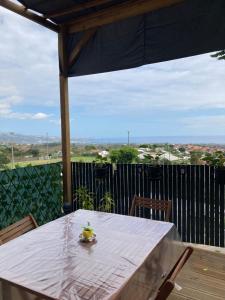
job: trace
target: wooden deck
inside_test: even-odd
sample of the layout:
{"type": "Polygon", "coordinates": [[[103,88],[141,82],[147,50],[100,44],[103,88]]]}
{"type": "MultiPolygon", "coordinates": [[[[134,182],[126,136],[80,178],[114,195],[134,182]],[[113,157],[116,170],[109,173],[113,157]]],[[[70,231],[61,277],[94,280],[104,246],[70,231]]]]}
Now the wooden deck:
{"type": "Polygon", "coordinates": [[[171,295],[168,299],[171,300],[185,299],[190,300],[225,300],[225,248],[210,247],[206,246],[197,245],[192,245],[194,248],[194,252],[192,256],[187,264],[182,271],[177,279],[177,284],[183,288],[179,291],[175,289],[171,295]]]}

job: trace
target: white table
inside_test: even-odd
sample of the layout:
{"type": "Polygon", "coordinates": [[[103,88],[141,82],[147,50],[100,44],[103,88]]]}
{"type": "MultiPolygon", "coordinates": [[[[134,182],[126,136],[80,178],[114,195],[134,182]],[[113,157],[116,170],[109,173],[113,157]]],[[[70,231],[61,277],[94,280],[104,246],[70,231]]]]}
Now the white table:
{"type": "Polygon", "coordinates": [[[159,287],[163,281],[163,276],[169,272],[180,255],[183,249],[177,241],[178,235],[175,226],[171,223],[161,222],[135,217],[81,210],[42,226],[12,241],[0,246],[0,300],[29,300],[38,299],[75,300],[121,299],[126,300],[153,299],[159,287]],[[97,243],[93,244],[79,243],[79,235],[88,220],[93,226],[97,235],[97,243]]]}

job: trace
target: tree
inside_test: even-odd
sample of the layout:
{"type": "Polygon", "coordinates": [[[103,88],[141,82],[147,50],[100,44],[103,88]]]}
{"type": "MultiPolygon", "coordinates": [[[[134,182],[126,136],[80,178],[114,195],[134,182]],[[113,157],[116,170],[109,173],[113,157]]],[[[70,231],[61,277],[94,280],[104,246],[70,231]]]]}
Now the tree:
{"type": "Polygon", "coordinates": [[[6,167],[6,166],[10,161],[6,154],[2,152],[0,152],[0,169],[2,169],[6,167]]]}
{"type": "Polygon", "coordinates": [[[192,165],[196,165],[200,164],[201,159],[202,155],[202,152],[200,151],[194,151],[190,152],[190,162],[192,165]]]}
{"type": "Polygon", "coordinates": [[[40,153],[39,149],[31,149],[31,151],[30,152],[33,157],[38,157],[40,153]]]}
{"type": "Polygon", "coordinates": [[[148,148],[150,146],[147,144],[141,144],[140,143],[139,148],[148,148]]]}
{"type": "Polygon", "coordinates": [[[120,152],[120,150],[116,149],[114,149],[110,151],[109,157],[111,161],[111,163],[117,163],[119,158],[120,152]]]}
{"type": "Polygon", "coordinates": [[[151,147],[150,148],[153,150],[154,150],[159,146],[157,144],[153,144],[149,146],[151,147]]]}
{"type": "Polygon", "coordinates": [[[178,150],[183,153],[186,151],[185,147],[179,147],[179,149],[178,150]]]}
{"type": "Polygon", "coordinates": [[[219,60],[225,60],[225,50],[222,50],[212,55],[211,56],[211,57],[216,58],[219,60]]]}
{"type": "Polygon", "coordinates": [[[203,159],[208,165],[214,166],[216,167],[220,167],[224,166],[225,162],[225,157],[224,152],[220,151],[217,151],[213,153],[207,153],[203,159]]]}
{"type": "Polygon", "coordinates": [[[89,151],[96,150],[96,146],[92,145],[86,145],[85,147],[85,151],[89,151]]]}
{"type": "Polygon", "coordinates": [[[118,149],[111,150],[110,154],[109,156],[112,163],[131,163],[137,160],[138,156],[138,151],[132,147],[126,146],[116,150],[118,149]]]}
{"type": "Polygon", "coordinates": [[[101,155],[97,154],[96,157],[96,159],[92,162],[97,163],[104,163],[102,164],[107,163],[107,157],[102,157],[101,155]]]}

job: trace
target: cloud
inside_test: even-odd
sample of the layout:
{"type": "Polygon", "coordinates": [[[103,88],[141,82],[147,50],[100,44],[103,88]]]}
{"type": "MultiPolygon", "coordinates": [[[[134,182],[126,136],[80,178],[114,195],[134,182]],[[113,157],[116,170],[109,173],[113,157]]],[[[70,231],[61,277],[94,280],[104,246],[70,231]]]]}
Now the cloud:
{"type": "Polygon", "coordinates": [[[1,98],[1,90],[0,92],[0,116],[2,116],[10,114],[12,111],[11,112],[11,107],[14,105],[16,105],[22,101],[21,97],[17,96],[13,96],[2,99],[1,98]]]}
{"type": "Polygon", "coordinates": [[[46,119],[50,117],[50,115],[43,113],[40,112],[35,114],[32,116],[32,119],[37,120],[41,120],[46,119]]]}
{"type": "MultiPolygon", "coordinates": [[[[51,114],[47,114],[42,112],[34,113],[24,113],[16,112],[12,110],[12,107],[16,105],[21,104],[22,101],[23,103],[23,98],[22,98],[18,96],[13,96],[5,98],[2,99],[0,98],[0,118],[10,119],[25,120],[44,120],[49,118],[50,116],[51,118],[51,114]]],[[[1,90],[0,92],[0,96],[1,98],[1,90]]]]}
{"type": "Polygon", "coordinates": [[[39,26],[1,8],[0,12],[1,34],[2,40],[0,44],[0,118],[20,120],[47,120],[53,115],[49,113],[40,112],[40,107],[47,106],[52,102],[52,79],[54,72],[57,67],[54,63],[56,59],[56,54],[57,48],[55,47],[56,37],[47,31],[43,30],[39,26]],[[26,112],[28,107],[35,112],[26,112]],[[46,93],[49,89],[50,93],[46,93]],[[38,109],[39,111],[34,111],[38,109]]]}
{"type": "MultiPolygon", "coordinates": [[[[12,108],[15,105],[21,104],[21,103],[23,99],[21,97],[17,96],[13,96],[6,98],[2,99],[0,98],[0,118],[10,119],[25,120],[44,120],[49,118],[50,116],[51,118],[51,114],[47,114],[42,112],[34,113],[22,113],[13,111],[12,108]]],[[[0,92],[0,96],[1,96],[1,90],[0,92]]]]}
{"type": "Polygon", "coordinates": [[[10,108],[4,108],[4,106],[2,110],[1,106],[0,104],[0,118],[10,119],[23,120],[45,120],[52,116],[41,112],[37,113],[24,113],[14,112],[9,109],[10,108]]]}
{"type": "Polygon", "coordinates": [[[211,58],[208,53],[204,55],[152,65],[146,66],[142,68],[120,72],[115,72],[108,74],[102,74],[72,79],[73,84],[71,88],[72,92],[71,100],[73,105],[78,105],[83,108],[87,114],[89,111],[97,113],[100,107],[106,114],[117,114],[143,112],[155,110],[186,111],[196,109],[225,108],[225,104],[224,97],[225,93],[224,76],[223,77],[225,63],[211,58]]]}
{"type": "MultiPolygon", "coordinates": [[[[70,79],[70,99],[71,107],[79,107],[80,113],[87,114],[92,113],[96,114],[115,115],[127,113],[145,112],[155,110],[172,110],[179,111],[206,108],[225,108],[224,94],[225,96],[224,73],[225,63],[212,58],[207,54],[205,55],[145,66],[141,68],[81,77],[70,79]]],[[[58,62],[57,53],[57,35],[42,27],[6,11],[2,8],[1,15],[1,34],[0,55],[1,59],[0,78],[0,92],[6,82],[11,95],[16,92],[23,97],[23,105],[29,104],[32,98],[32,105],[38,105],[59,108],[58,62]]]]}
{"type": "MultiPolygon", "coordinates": [[[[225,62],[211,58],[209,54],[199,56],[146,66],[140,68],[123,71],[73,78],[69,79],[70,99],[70,115],[75,118],[77,126],[81,132],[81,126],[85,128],[84,133],[91,129],[97,135],[105,130],[107,134],[112,131],[112,127],[118,128],[117,133],[128,129],[131,125],[143,135],[147,135],[153,127],[154,134],[165,131],[165,134],[173,128],[173,132],[182,132],[194,133],[199,130],[203,132],[207,129],[215,134],[224,129],[222,115],[225,115],[225,93],[224,76],[225,62]],[[100,121],[105,117],[104,124],[100,121]],[[215,111],[219,111],[219,118],[215,111]]],[[[0,47],[0,117],[5,119],[26,120],[32,121],[39,120],[46,120],[51,123],[48,130],[56,130],[54,134],[60,133],[59,124],[58,120],[60,107],[59,94],[57,40],[58,35],[0,7],[1,40],[0,47]]]]}
{"type": "Polygon", "coordinates": [[[224,135],[225,129],[225,114],[223,115],[204,115],[192,117],[184,118],[181,121],[187,129],[191,130],[192,132],[196,132],[207,135],[213,134],[220,135],[224,135]]]}
{"type": "Polygon", "coordinates": [[[1,35],[0,52],[0,99],[4,91],[4,96],[20,95],[23,99],[21,104],[37,106],[37,105],[46,106],[53,105],[58,106],[59,101],[58,84],[58,69],[57,46],[57,35],[49,30],[4,9],[0,8],[1,35]]]}

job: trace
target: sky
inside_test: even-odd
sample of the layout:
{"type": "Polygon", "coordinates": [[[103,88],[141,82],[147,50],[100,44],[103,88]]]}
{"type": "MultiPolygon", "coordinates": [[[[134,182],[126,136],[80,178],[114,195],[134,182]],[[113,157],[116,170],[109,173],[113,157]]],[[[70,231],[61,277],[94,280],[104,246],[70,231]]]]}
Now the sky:
{"type": "MultiPolygon", "coordinates": [[[[148,136],[178,136],[225,135],[225,86],[224,82],[225,66],[225,61],[220,61],[210,57],[210,53],[198,56],[150,65],[134,69],[73,78],[69,78],[71,138],[112,138],[126,136],[129,129],[131,136],[141,137],[148,136]]],[[[17,15],[0,8],[0,30],[1,34],[0,51],[0,132],[13,132],[23,134],[60,136],[60,119],[57,44],[57,37],[55,33],[17,15]]]]}

